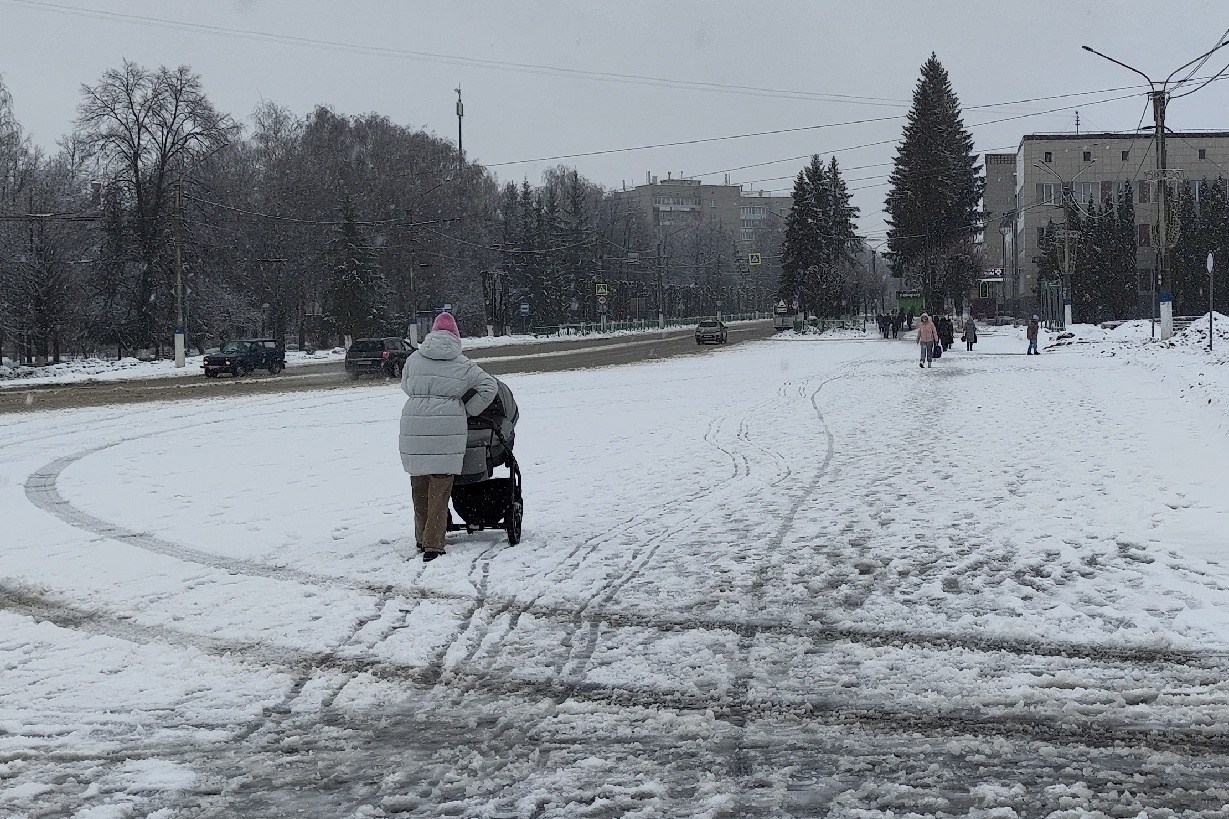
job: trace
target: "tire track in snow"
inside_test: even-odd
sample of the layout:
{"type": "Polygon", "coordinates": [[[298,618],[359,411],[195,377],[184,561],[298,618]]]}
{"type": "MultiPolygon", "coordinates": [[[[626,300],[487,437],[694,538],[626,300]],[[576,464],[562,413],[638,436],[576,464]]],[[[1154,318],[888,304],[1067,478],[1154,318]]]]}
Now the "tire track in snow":
{"type": "MultiPolygon", "coordinates": [[[[1084,746],[1111,746],[1124,743],[1160,750],[1229,752],[1229,727],[1222,725],[1175,727],[1151,724],[1142,725],[1114,724],[1060,711],[1058,719],[1052,710],[1032,716],[1025,714],[984,714],[973,708],[936,709],[923,712],[883,705],[857,706],[815,696],[737,698],[726,695],[709,696],[630,685],[613,685],[579,680],[571,684],[567,695],[576,702],[620,708],[650,708],[702,714],[712,711],[716,717],[738,727],[752,720],[787,718],[811,724],[870,728],[898,733],[919,732],[941,737],[969,736],[1038,739],[1084,746]]],[[[529,701],[558,698],[559,688],[555,679],[529,680],[486,673],[457,672],[441,677],[430,667],[409,667],[374,659],[341,657],[336,651],[313,652],[226,641],[136,623],[41,597],[36,593],[0,589],[0,611],[46,621],[60,627],[113,637],[140,644],[171,645],[262,667],[275,666],[298,674],[288,696],[250,723],[235,728],[246,738],[283,718],[311,675],[330,672],[350,677],[363,673],[378,679],[430,688],[440,684],[456,687],[459,694],[525,698],[529,701]]]]}
{"type": "MultiPolygon", "coordinates": [[[[1162,662],[1186,664],[1198,663],[1224,655],[1204,652],[1036,640],[928,632],[920,633],[896,629],[843,628],[829,625],[803,626],[769,622],[748,623],[726,618],[672,618],[667,614],[640,615],[632,611],[604,610],[599,614],[613,624],[674,632],[696,630],[724,630],[746,635],[760,631],[819,639],[844,639],[861,643],[887,645],[947,646],[981,650],[1004,651],[1020,654],[1102,660],[1121,660],[1140,663],[1162,662]]],[[[328,588],[343,588],[380,597],[468,602],[474,597],[409,585],[372,583],[334,575],[322,575],[231,558],[188,548],[146,533],[135,532],[97,518],[74,507],[55,488],[60,473],[77,460],[115,444],[108,444],[58,459],[32,474],[26,483],[26,495],[33,504],[69,524],[100,537],[110,538],[155,553],[233,574],[328,588]]],[[[489,596],[485,600],[500,607],[500,613],[530,614],[559,622],[574,622],[583,610],[570,607],[550,606],[533,600],[522,604],[516,596],[489,596]]],[[[592,618],[580,616],[581,624],[586,627],[592,618]]]]}

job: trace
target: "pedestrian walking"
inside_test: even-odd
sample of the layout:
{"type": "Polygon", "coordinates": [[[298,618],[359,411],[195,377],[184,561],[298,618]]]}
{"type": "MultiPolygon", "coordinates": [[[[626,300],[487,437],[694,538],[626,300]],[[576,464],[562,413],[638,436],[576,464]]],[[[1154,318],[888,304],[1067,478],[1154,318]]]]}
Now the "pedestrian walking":
{"type": "Polygon", "coordinates": [[[935,345],[940,343],[938,332],[935,323],[931,321],[929,315],[923,311],[920,317],[919,326],[916,337],[920,353],[919,367],[930,367],[935,345]]]}
{"type": "Polygon", "coordinates": [[[962,338],[965,342],[967,346],[967,351],[972,351],[973,347],[977,340],[976,325],[972,316],[968,316],[965,320],[962,338]]]}
{"type": "Polygon", "coordinates": [[[1038,315],[1034,314],[1028,323],[1026,331],[1026,336],[1028,340],[1028,348],[1026,354],[1031,355],[1039,355],[1038,343],[1039,329],[1039,319],[1038,315]]]}
{"type": "Polygon", "coordinates": [[[949,316],[944,315],[938,318],[937,329],[943,349],[945,352],[951,349],[954,341],[954,324],[949,316]]]}
{"type": "Polygon", "coordinates": [[[415,528],[415,540],[425,562],[444,554],[450,500],[455,476],[461,474],[467,442],[467,417],[479,414],[491,403],[497,392],[496,380],[462,354],[459,330],[453,316],[442,312],[436,319],[429,333],[404,365],[401,386],[408,397],[403,408],[400,423],[399,448],[403,467],[410,476],[415,528]]]}
{"type": "Polygon", "coordinates": [[[891,334],[893,339],[898,337],[903,324],[904,319],[902,313],[898,310],[890,316],[891,334]]]}
{"type": "Polygon", "coordinates": [[[914,309],[910,307],[907,313],[907,325],[906,329],[911,331],[913,326],[913,322],[915,317],[914,309]]]}

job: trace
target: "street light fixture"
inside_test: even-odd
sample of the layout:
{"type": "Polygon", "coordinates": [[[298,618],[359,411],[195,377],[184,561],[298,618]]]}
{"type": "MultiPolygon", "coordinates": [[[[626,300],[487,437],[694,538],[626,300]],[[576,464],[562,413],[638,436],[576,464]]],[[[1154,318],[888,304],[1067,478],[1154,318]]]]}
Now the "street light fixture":
{"type": "Polygon", "coordinates": [[[1161,333],[1162,341],[1173,336],[1172,289],[1172,276],[1168,261],[1167,245],[1168,241],[1167,226],[1168,174],[1165,145],[1165,124],[1166,108],[1169,97],[1168,84],[1176,74],[1209,56],[1229,43],[1225,40],[1171,72],[1164,80],[1158,83],[1136,68],[1085,45],[1081,48],[1129,70],[1144,78],[1149,85],[1154,117],[1156,158],[1158,185],[1158,246],[1157,250],[1161,279],[1160,307],[1161,333]]]}
{"type": "Polygon", "coordinates": [[[1097,161],[1093,158],[1090,162],[1067,181],[1048,165],[1041,163],[1034,163],[1034,167],[1048,172],[1057,178],[1060,184],[1061,201],[1064,211],[1063,240],[1064,238],[1063,285],[1062,303],[1063,307],[1063,330],[1073,324],[1072,307],[1071,264],[1070,239],[1077,235],[1067,224],[1070,211],[1075,209],[1074,190],[1074,181],[1097,161]]]}

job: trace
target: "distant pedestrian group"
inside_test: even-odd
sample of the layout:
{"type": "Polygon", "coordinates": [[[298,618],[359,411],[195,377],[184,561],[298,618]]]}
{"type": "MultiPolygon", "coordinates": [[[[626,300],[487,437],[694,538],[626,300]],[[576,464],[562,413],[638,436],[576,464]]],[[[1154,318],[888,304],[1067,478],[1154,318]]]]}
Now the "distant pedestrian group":
{"type": "MultiPolygon", "coordinates": [[[[944,351],[950,350],[954,343],[955,324],[951,317],[945,315],[933,318],[927,313],[922,313],[915,341],[919,347],[919,368],[931,367],[933,359],[940,357],[944,351]]],[[[976,321],[970,316],[963,321],[961,340],[965,342],[967,351],[972,351],[977,339],[976,321]]]]}
{"type": "Polygon", "coordinates": [[[882,313],[877,315],[876,320],[880,333],[884,339],[897,338],[905,324],[905,315],[903,311],[899,310],[893,313],[882,313]]]}

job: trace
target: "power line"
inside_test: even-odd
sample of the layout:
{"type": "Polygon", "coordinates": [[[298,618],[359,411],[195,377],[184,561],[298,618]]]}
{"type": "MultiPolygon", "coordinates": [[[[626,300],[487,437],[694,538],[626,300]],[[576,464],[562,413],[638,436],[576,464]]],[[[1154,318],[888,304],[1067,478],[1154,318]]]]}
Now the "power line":
{"type": "MultiPolygon", "coordinates": [[[[499,167],[509,165],[553,161],[661,148],[682,146],[755,137],[816,130],[820,129],[898,120],[906,117],[902,115],[848,121],[758,132],[753,132],[664,143],[592,151],[497,163],[484,163],[484,167],[499,167]]],[[[1138,93],[1024,114],[1020,114],[968,125],[970,129],[1069,110],[1086,105],[1102,104],[1137,97],[1138,93]]],[[[811,154],[697,174],[695,176],[711,176],[750,168],[810,158],[811,154]]],[[[833,154],[896,143],[899,139],[895,138],[865,143],[844,148],[828,150],[822,153],[833,154]]]]}
{"type": "Polygon", "coordinates": [[[678,88],[725,93],[878,106],[903,107],[909,105],[906,100],[834,93],[772,88],[577,69],[538,64],[503,61],[432,52],[350,43],[205,24],[192,23],[151,16],[81,8],[36,0],[2,0],[8,3],[60,14],[238,39],[282,44],[335,51],[495,70],[567,77],[604,82],[678,88]]]}

